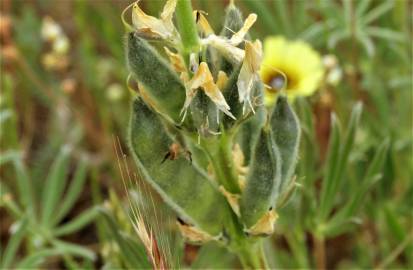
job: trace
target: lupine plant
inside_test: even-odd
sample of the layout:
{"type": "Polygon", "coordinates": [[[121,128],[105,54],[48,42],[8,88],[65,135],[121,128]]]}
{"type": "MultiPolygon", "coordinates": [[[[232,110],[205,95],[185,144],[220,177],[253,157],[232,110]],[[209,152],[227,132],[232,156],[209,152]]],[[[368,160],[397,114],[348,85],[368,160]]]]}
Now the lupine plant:
{"type": "Polygon", "coordinates": [[[133,102],[130,123],[130,148],[141,177],[150,184],[176,213],[178,227],[187,241],[200,244],[215,241],[237,254],[243,266],[249,268],[264,268],[266,264],[261,245],[261,238],[272,234],[277,217],[277,208],[284,203],[294,186],[294,176],[300,132],[298,120],[286,97],[280,94],[275,105],[264,107],[263,90],[265,86],[258,75],[261,65],[262,50],[260,40],[250,40],[248,31],[257,19],[257,14],[249,14],[245,21],[236,6],[231,2],[227,8],[224,26],[219,34],[212,30],[203,11],[193,11],[189,0],[168,0],[159,19],[145,14],[136,2],[131,5],[132,25],[127,25],[126,46],[127,62],[130,70],[129,83],[137,82],[136,96],[133,102]],[[176,9],[176,27],[173,23],[173,16],[176,9]]]}

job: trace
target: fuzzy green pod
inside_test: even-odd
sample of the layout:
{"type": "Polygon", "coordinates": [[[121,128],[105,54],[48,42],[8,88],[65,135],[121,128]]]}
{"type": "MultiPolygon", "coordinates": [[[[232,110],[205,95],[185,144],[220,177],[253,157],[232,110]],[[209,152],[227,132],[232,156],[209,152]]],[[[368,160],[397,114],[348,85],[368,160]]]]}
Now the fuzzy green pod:
{"type": "Polygon", "coordinates": [[[244,20],[241,11],[232,3],[230,3],[227,7],[225,11],[225,18],[224,25],[220,33],[221,36],[224,36],[230,38],[233,34],[241,29],[244,23],[244,20]]]}
{"type": "Polygon", "coordinates": [[[174,142],[164,130],[164,126],[156,112],[153,112],[141,99],[136,98],[133,103],[132,113],[130,123],[130,147],[141,176],[152,185],[168,205],[172,207],[183,221],[198,228],[212,236],[220,235],[227,221],[229,209],[224,198],[221,194],[213,185],[206,174],[194,165],[189,159],[179,155],[172,159],[165,159],[166,155],[170,150],[171,146],[174,142]]]}
{"type": "Polygon", "coordinates": [[[290,181],[294,173],[297,160],[300,136],[300,126],[298,118],[288,103],[286,96],[279,96],[271,116],[271,127],[273,134],[274,140],[278,147],[282,159],[281,174],[281,183],[280,190],[282,192],[290,181]]]}
{"type": "Polygon", "coordinates": [[[191,111],[191,114],[194,125],[198,130],[199,134],[205,137],[210,136],[215,133],[219,131],[219,122],[216,120],[219,120],[218,116],[220,112],[218,110],[216,106],[210,99],[203,91],[198,91],[192,101],[189,107],[191,111]]]}
{"type": "Polygon", "coordinates": [[[247,177],[247,181],[245,189],[242,194],[240,207],[242,220],[247,229],[252,227],[266,214],[273,209],[274,209],[276,198],[278,194],[281,175],[281,160],[279,152],[275,143],[272,137],[272,131],[267,125],[262,128],[254,149],[251,163],[249,166],[249,172],[247,177]]]}
{"type": "MultiPolygon", "coordinates": [[[[243,17],[241,11],[232,3],[230,3],[226,9],[225,14],[225,18],[224,25],[220,33],[221,36],[224,36],[228,38],[231,38],[233,34],[241,29],[244,23],[243,17]]],[[[220,70],[224,70],[227,74],[231,74],[236,68],[231,63],[224,59],[221,60],[220,70]]],[[[250,36],[248,33],[245,38],[246,40],[250,40],[250,36]]],[[[239,47],[243,48],[244,44],[242,42],[239,47]]]]}
{"type": "Polygon", "coordinates": [[[159,55],[155,49],[144,40],[140,38],[137,34],[132,32],[128,34],[127,43],[127,58],[129,69],[132,71],[138,82],[144,86],[145,96],[148,103],[150,99],[151,106],[157,111],[174,122],[175,123],[180,123],[181,119],[180,112],[184,104],[186,96],[185,88],[175,71],[171,69],[169,64],[159,55]]]}

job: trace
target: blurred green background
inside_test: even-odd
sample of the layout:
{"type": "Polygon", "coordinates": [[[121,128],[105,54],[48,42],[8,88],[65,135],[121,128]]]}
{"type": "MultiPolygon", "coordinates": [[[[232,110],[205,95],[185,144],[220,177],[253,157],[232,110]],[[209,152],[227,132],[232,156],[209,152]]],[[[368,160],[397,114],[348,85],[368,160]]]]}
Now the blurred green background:
{"type": "MultiPolygon", "coordinates": [[[[0,98],[1,256],[0,267],[93,268],[148,267],[143,247],[134,233],[127,217],[128,208],[121,172],[136,170],[127,156],[125,144],[131,94],[126,86],[127,71],[124,53],[124,29],[120,19],[121,12],[131,2],[122,0],[59,1],[1,0],[1,91],[0,98]],[[63,39],[59,47],[55,47],[41,30],[52,20],[60,27],[59,34],[63,39]],[[119,151],[122,147],[125,157],[119,151]]],[[[312,45],[322,56],[330,55],[337,60],[336,70],[341,76],[332,83],[326,82],[312,97],[299,99],[294,104],[304,128],[297,175],[298,186],[289,203],[280,212],[275,235],[265,243],[270,265],[277,268],[312,268],[324,266],[328,268],[413,268],[413,242],[412,77],[412,0],[374,0],[342,1],[312,0],[272,1],[240,0],[235,2],[245,14],[258,13],[258,20],[252,29],[252,37],[262,39],[270,35],[282,35],[290,39],[302,39],[312,45]],[[331,113],[335,112],[341,123],[342,133],[346,135],[351,109],[358,100],[365,105],[360,124],[355,132],[354,145],[343,167],[343,178],[335,194],[331,214],[332,218],[350,203],[354,203],[350,212],[330,231],[322,231],[316,222],[317,204],[325,170],[329,168],[328,147],[331,130],[331,113]]],[[[148,208],[148,213],[158,212],[166,218],[155,229],[165,240],[165,245],[169,245],[170,259],[180,266],[230,268],[238,265],[234,257],[212,244],[201,247],[184,245],[171,224],[173,217],[152,193],[157,206],[148,208]]],[[[218,33],[228,1],[193,1],[194,8],[206,11],[212,26],[218,33]]],[[[164,5],[163,1],[142,1],[143,10],[156,15],[164,5]]],[[[128,189],[138,204],[150,191],[140,186],[128,189]]]]}

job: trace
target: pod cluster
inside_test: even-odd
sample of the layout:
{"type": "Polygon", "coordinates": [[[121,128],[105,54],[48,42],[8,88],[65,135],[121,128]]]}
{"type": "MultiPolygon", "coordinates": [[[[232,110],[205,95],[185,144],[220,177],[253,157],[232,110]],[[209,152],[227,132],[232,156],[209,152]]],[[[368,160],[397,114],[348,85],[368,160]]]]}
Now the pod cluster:
{"type": "Polygon", "coordinates": [[[263,106],[263,84],[257,74],[261,64],[261,44],[259,40],[251,41],[247,31],[258,17],[251,13],[244,22],[240,12],[232,3],[227,7],[224,25],[219,34],[215,34],[202,11],[194,11],[194,20],[198,30],[199,47],[189,53],[182,48],[180,31],[173,25],[173,16],[177,1],[168,0],[159,18],[146,15],[136,3],[132,6],[132,29],[126,36],[126,51],[128,67],[131,73],[129,81],[135,81],[138,85],[132,107],[129,131],[129,145],[141,177],[151,185],[177,214],[177,224],[185,237],[190,241],[200,243],[211,240],[230,242],[238,228],[246,238],[271,234],[276,220],[277,199],[287,192],[293,179],[300,134],[300,127],[296,116],[285,97],[280,94],[275,105],[268,107],[263,106]]]}

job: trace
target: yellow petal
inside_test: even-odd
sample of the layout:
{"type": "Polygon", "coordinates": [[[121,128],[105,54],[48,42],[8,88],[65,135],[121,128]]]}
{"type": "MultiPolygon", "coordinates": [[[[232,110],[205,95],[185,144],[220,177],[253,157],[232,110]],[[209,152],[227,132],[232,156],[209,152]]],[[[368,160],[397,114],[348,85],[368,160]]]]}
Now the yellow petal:
{"type": "Polygon", "coordinates": [[[245,165],[244,167],[245,158],[241,148],[239,144],[237,144],[239,143],[235,144],[233,149],[232,151],[232,155],[234,163],[234,165],[236,170],[239,175],[246,175],[248,171],[248,169],[245,165]]]}
{"type": "Polygon", "coordinates": [[[177,2],[177,0],[168,0],[166,3],[160,16],[162,21],[164,22],[164,26],[166,27],[170,34],[173,34],[175,30],[175,28],[172,20],[173,18],[173,14],[174,14],[177,2]]]}
{"type": "MultiPolygon", "coordinates": [[[[324,75],[324,71],[320,55],[310,45],[303,41],[287,41],[284,37],[276,36],[267,38],[264,42],[264,57],[260,74],[264,83],[271,84],[271,80],[278,74],[285,74],[286,82],[284,89],[290,100],[297,96],[309,96],[317,90],[324,75]]],[[[265,104],[271,104],[275,101],[276,91],[270,86],[270,91],[266,91],[265,104]]]]}
{"type": "Polygon", "coordinates": [[[225,87],[228,80],[228,78],[227,74],[223,71],[219,71],[217,78],[216,85],[217,83],[218,88],[222,91],[225,87]]]}
{"type": "Polygon", "coordinates": [[[172,52],[166,47],[164,47],[165,51],[168,56],[171,63],[174,68],[175,71],[179,73],[184,72],[186,71],[184,62],[180,55],[172,52]]]}
{"type": "Polygon", "coordinates": [[[201,87],[203,85],[208,82],[213,82],[213,78],[208,66],[205,62],[201,62],[201,63],[199,66],[199,67],[193,77],[188,83],[188,88],[193,89],[201,87]]]}
{"type": "Polygon", "coordinates": [[[220,186],[219,189],[221,192],[225,197],[231,208],[238,217],[240,216],[240,208],[239,203],[240,195],[238,194],[233,194],[229,192],[222,186],[220,186]]]}
{"type": "Polygon", "coordinates": [[[211,46],[220,52],[224,58],[230,62],[235,65],[237,65],[242,62],[242,61],[244,57],[244,50],[241,49],[231,44],[227,38],[212,34],[207,37],[207,38],[202,40],[203,45],[209,45],[211,46]]]}
{"type": "Polygon", "coordinates": [[[245,55],[238,79],[237,84],[239,96],[239,101],[244,103],[244,109],[245,111],[246,105],[250,105],[252,111],[253,109],[251,102],[251,92],[255,78],[257,78],[259,69],[261,64],[262,56],[262,48],[261,43],[258,39],[253,43],[246,41],[245,46],[245,55]]]}
{"type": "Polygon", "coordinates": [[[235,46],[241,43],[243,40],[248,31],[252,26],[255,22],[257,18],[257,15],[253,13],[249,15],[245,21],[243,27],[236,33],[231,37],[230,42],[231,44],[235,46]]]}
{"type": "Polygon", "coordinates": [[[174,13],[176,8],[177,0],[168,0],[166,3],[160,16],[163,21],[166,22],[171,21],[172,23],[173,13],[174,13]]]}
{"type": "Polygon", "coordinates": [[[204,15],[204,12],[198,10],[194,10],[193,13],[199,29],[201,33],[202,33],[206,36],[208,36],[212,34],[214,34],[214,32],[208,21],[204,15]]]}
{"type": "Polygon", "coordinates": [[[258,236],[263,235],[268,235],[272,234],[274,230],[274,226],[275,222],[278,217],[278,216],[274,210],[274,208],[263,215],[257,222],[257,223],[250,228],[245,230],[248,233],[252,235],[258,236]]]}
{"type": "MultiPolygon", "coordinates": [[[[185,85],[189,94],[193,92],[190,90],[195,90],[200,87],[204,90],[205,94],[212,100],[219,109],[232,118],[235,119],[235,117],[229,112],[230,108],[225,99],[222,93],[218,87],[215,83],[212,75],[206,62],[201,62],[198,69],[195,74],[193,78],[185,85]]],[[[189,106],[186,101],[184,105],[189,106]]],[[[188,99],[188,94],[187,97],[188,99]]]]}
{"type": "Polygon", "coordinates": [[[185,239],[191,242],[198,243],[204,243],[212,240],[216,240],[220,237],[214,237],[203,231],[202,231],[194,226],[188,225],[178,221],[177,224],[179,229],[181,233],[185,239]]]}

